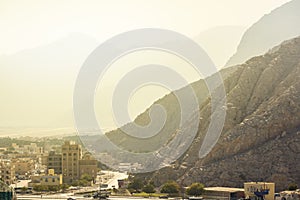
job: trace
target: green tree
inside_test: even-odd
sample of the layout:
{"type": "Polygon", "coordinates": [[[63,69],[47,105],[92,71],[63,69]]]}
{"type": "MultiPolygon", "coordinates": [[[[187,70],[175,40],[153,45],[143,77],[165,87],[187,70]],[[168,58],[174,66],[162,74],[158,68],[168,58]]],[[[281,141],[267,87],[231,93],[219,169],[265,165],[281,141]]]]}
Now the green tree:
{"type": "Polygon", "coordinates": [[[199,195],[203,194],[204,190],[204,185],[201,183],[195,183],[191,184],[187,189],[186,192],[188,195],[197,196],[201,196],[199,195]]]}
{"type": "Polygon", "coordinates": [[[161,191],[163,193],[174,194],[178,194],[179,190],[179,185],[174,181],[170,181],[166,183],[165,183],[162,188],[161,191]]]}
{"type": "Polygon", "coordinates": [[[78,180],[78,185],[84,187],[90,185],[90,181],[88,181],[85,179],[82,179],[78,180]]]}
{"type": "Polygon", "coordinates": [[[93,179],[91,175],[84,173],[86,174],[83,174],[80,178],[81,180],[92,181],[93,179]]]}
{"type": "Polygon", "coordinates": [[[291,191],[297,190],[298,189],[298,185],[295,183],[290,183],[288,186],[288,190],[291,191]]]}
{"type": "Polygon", "coordinates": [[[26,192],[28,188],[24,186],[24,187],[21,188],[22,193],[26,193],[26,192]]]}
{"type": "Polygon", "coordinates": [[[64,193],[70,186],[66,184],[62,184],[61,186],[60,184],[60,187],[64,193]]]}
{"type": "Polygon", "coordinates": [[[11,151],[15,151],[15,148],[13,147],[10,147],[6,150],[13,152],[11,151]]]}
{"type": "Polygon", "coordinates": [[[40,192],[41,191],[49,191],[48,187],[44,185],[35,185],[33,188],[33,190],[40,192]]]}
{"type": "Polygon", "coordinates": [[[129,189],[135,190],[136,191],[140,191],[143,187],[144,185],[141,179],[133,179],[133,181],[129,183],[128,188],[129,189]]]}
{"type": "Polygon", "coordinates": [[[59,191],[60,189],[61,188],[57,185],[52,185],[54,186],[48,186],[48,190],[51,191],[59,191]]]}
{"type": "Polygon", "coordinates": [[[75,181],[74,180],[71,184],[71,186],[75,187],[79,186],[79,180],[75,181]]]}
{"type": "Polygon", "coordinates": [[[142,188],[142,190],[143,192],[148,193],[155,193],[155,189],[153,185],[152,184],[148,184],[146,185],[142,188]]]}

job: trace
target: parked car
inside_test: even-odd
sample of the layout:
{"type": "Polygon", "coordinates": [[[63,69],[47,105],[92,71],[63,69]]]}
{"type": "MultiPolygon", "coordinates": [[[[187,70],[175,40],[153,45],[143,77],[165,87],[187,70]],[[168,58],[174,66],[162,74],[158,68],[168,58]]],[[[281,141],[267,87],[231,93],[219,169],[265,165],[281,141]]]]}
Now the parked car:
{"type": "Polygon", "coordinates": [[[168,196],[167,195],[163,195],[158,197],[161,199],[168,199],[168,196]]]}

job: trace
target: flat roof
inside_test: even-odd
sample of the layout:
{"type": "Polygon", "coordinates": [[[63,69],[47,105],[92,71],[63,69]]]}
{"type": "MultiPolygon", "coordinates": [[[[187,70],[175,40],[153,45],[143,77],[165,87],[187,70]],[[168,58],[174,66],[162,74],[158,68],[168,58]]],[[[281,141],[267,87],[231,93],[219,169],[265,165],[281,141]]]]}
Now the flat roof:
{"type": "Polygon", "coordinates": [[[246,182],[243,184],[274,184],[274,182],[246,182]]]}
{"type": "Polygon", "coordinates": [[[213,191],[228,192],[244,192],[244,189],[242,188],[238,188],[222,187],[205,187],[204,190],[209,191],[213,191]]]}

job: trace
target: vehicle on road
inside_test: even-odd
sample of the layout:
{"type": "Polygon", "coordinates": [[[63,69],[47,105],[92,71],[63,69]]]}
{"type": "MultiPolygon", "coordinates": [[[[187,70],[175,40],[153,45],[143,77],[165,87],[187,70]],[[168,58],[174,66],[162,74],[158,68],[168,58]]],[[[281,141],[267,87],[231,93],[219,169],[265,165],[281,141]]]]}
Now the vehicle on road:
{"type": "Polygon", "coordinates": [[[92,196],[91,194],[87,194],[83,195],[83,197],[88,198],[92,196]]]}

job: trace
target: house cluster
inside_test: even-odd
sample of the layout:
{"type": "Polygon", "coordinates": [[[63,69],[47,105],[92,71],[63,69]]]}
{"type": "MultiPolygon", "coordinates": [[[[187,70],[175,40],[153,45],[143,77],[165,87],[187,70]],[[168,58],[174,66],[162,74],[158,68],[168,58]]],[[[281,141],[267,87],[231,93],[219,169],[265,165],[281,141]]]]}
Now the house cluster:
{"type": "Polygon", "coordinates": [[[20,146],[14,143],[13,143],[10,148],[1,148],[0,151],[2,151],[0,155],[0,178],[5,184],[10,185],[16,182],[16,180],[25,179],[29,179],[30,175],[34,173],[41,168],[41,159],[44,153],[43,148],[37,146],[34,142],[29,145],[20,146]]]}
{"type": "Polygon", "coordinates": [[[282,191],[279,193],[275,193],[275,183],[269,182],[245,182],[244,184],[244,188],[217,187],[209,187],[203,188],[206,190],[202,198],[206,199],[239,200],[243,199],[250,200],[300,200],[300,192],[299,190],[291,191],[282,191]]]}
{"type": "Polygon", "coordinates": [[[66,141],[55,151],[44,151],[42,147],[38,147],[35,143],[29,145],[25,145],[21,147],[16,144],[12,144],[13,153],[9,154],[1,155],[0,160],[0,179],[7,185],[17,184],[17,180],[30,179],[28,186],[33,187],[37,185],[52,186],[58,186],[64,183],[70,185],[78,181],[84,176],[89,176],[91,185],[96,179],[98,168],[98,162],[88,153],[84,153],[81,145],[71,141],[66,141]]]}

